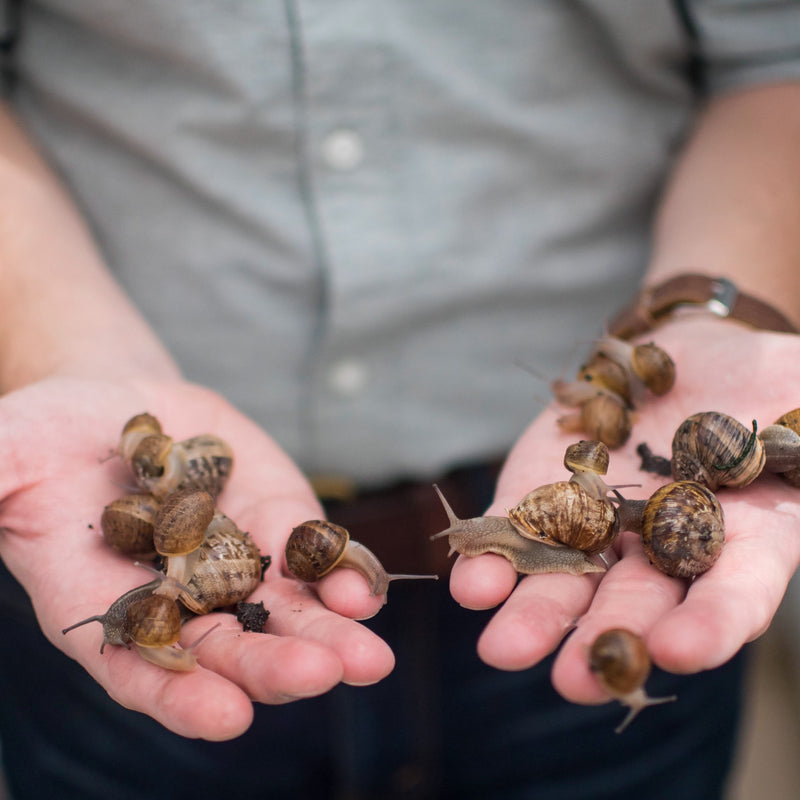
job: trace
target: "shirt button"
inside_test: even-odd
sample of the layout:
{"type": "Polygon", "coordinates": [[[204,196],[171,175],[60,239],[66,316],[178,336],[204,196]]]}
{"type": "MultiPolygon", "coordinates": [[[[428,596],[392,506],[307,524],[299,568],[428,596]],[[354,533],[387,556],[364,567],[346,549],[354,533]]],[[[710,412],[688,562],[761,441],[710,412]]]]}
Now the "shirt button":
{"type": "Polygon", "coordinates": [[[330,388],[337,394],[343,397],[354,397],[362,393],[367,385],[369,376],[366,364],[356,359],[347,359],[339,362],[330,368],[328,379],[330,388]]]}
{"type": "Polygon", "coordinates": [[[352,130],[343,128],[332,131],[324,138],[322,145],[322,152],[325,163],[332,169],[339,171],[350,171],[359,166],[363,160],[364,154],[364,146],[363,141],[359,134],[352,130]]]}

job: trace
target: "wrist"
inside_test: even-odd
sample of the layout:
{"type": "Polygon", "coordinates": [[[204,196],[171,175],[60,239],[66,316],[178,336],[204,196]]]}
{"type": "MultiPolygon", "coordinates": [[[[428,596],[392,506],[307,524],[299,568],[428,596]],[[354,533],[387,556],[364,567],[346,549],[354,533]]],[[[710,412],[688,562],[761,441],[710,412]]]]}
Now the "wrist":
{"type": "Polygon", "coordinates": [[[648,333],[666,321],[684,315],[705,315],[733,320],[755,329],[786,333],[800,333],[794,324],[784,314],[762,299],[741,291],[734,283],[726,278],[714,278],[698,274],[683,274],[674,276],[660,283],[645,286],[608,324],[608,332],[619,338],[627,339],[648,333]]]}

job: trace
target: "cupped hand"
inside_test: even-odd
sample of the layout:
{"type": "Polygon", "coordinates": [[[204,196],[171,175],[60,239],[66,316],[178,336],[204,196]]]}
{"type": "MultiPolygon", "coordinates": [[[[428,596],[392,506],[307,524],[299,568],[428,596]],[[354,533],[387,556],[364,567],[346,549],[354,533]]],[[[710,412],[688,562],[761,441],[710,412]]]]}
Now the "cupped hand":
{"type": "Polygon", "coordinates": [[[366,582],[350,569],[328,579],[324,589],[327,608],[315,592],[286,574],[283,549],[292,526],[322,513],[309,486],[293,463],[268,436],[215,393],[181,381],[143,382],[105,382],[63,377],[47,379],[0,397],[0,556],[30,596],[42,630],[51,642],[77,661],[122,705],[148,714],[179,735],[217,740],[231,739],[245,731],[252,721],[252,702],[281,703],[321,694],[341,682],[366,685],[381,679],[393,669],[393,654],[384,642],[352,618],[365,618],[379,610],[382,598],[370,597],[366,582]],[[132,650],[108,645],[101,655],[102,628],[93,622],[62,636],[65,626],[103,612],[124,592],[152,579],[142,568],[111,551],[103,541],[99,521],[104,505],[133,488],[132,474],[118,457],[110,459],[126,419],[145,410],[155,415],[175,441],[202,433],[215,433],[230,443],[236,456],[233,473],[217,505],[252,537],[273,563],[251,600],[262,600],[270,613],[264,633],[246,632],[231,614],[216,612],[185,624],[180,643],[187,646],[214,627],[197,647],[198,666],[191,672],[172,672],[145,662],[132,650]]]}
{"type": "MultiPolygon", "coordinates": [[[[712,569],[692,582],[665,576],[649,564],[637,535],[623,532],[614,548],[617,558],[605,575],[574,576],[562,574],[530,576],[518,581],[514,570],[500,556],[460,557],[452,573],[451,590],[455,599],[467,608],[489,608],[502,604],[477,643],[484,661],[501,669],[527,669],[557,648],[569,633],[555,661],[552,678],[555,688],[570,701],[590,703],[608,699],[587,667],[587,649],[601,630],[625,626],[643,635],[655,663],[670,672],[690,673],[718,666],[767,629],[800,559],[800,489],[791,488],[774,475],[763,475],[745,489],[720,489],[718,495],[725,515],[726,545],[712,569]]],[[[748,427],[755,418],[761,429],[800,404],[800,337],[752,331],[729,321],[696,318],[675,320],[652,336],[676,361],[677,377],[674,389],[662,398],[649,397],[638,413],[631,438],[624,448],[613,451],[606,481],[610,484],[641,484],[621,491],[626,497],[645,498],[667,480],[642,472],[635,446],[645,441],[655,453],[669,456],[673,432],[684,418],[701,411],[726,412],[748,427]]],[[[528,428],[508,458],[489,514],[502,514],[535,486],[569,478],[562,462],[566,446],[582,437],[560,432],[555,420],[565,409],[552,405],[528,428]]]]}

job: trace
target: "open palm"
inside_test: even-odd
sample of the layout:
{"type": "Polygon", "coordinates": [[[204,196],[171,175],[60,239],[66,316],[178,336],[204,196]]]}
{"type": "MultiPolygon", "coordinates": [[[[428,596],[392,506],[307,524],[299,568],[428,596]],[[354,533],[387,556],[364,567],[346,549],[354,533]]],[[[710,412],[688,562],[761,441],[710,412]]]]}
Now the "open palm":
{"type": "MultiPolygon", "coordinates": [[[[716,667],[731,658],[743,644],[767,629],[800,558],[800,490],[789,487],[774,475],[763,475],[745,489],[721,489],[718,495],[726,520],[726,545],[714,568],[691,583],[663,575],[649,564],[636,534],[623,533],[615,546],[619,559],[604,576],[540,575],[518,579],[508,563],[494,555],[459,559],[452,573],[451,590],[457,601],[470,608],[490,608],[502,603],[477,645],[484,660],[502,669],[526,669],[554,650],[571,630],[554,664],[553,684],[566,698],[578,702],[597,702],[606,697],[587,667],[586,648],[603,629],[624,626],[643,634],[656,664],[672,672],[687,673],[716,667]]],[[[800,342],[796,337],[751,331],[732,323],[703,318],[677,321],[659,330],[654,340],[672,355],[677,365],[677,382],[669,396],[650,399],[640,411],[629,444],[612,454],[607,480],[611,484],[641,483],[641,488],[625,490],[627,497],[645,498],[665,480],[641,472],[636,444],[646,441],[656,453],[669,456],[672,433],[686,416],[701,411],[721,411],[748,425],[754,417],[762,428],[800,404],[800,342]]],[[[506,463],[490,513],[501,514],[535,486],[568,477],[562,463],[565,447],[577,438],[560,432],[555,419],[564,409],[549,407],[523,435],[506,463]]]]}
{"type": "Polygon", "coordinates": [[[330,605],[346,617],[328,610],[311,590],[286,577],[282,570],[284,542],[294,524],[321,513],[311,489],[293,463],[259,428],[210,391],[182,382],[124,383],[52,378],[0,397],[0,556],[30,596],[42,629],[51,642],[80,663],[121,705],[147,713],[178,734],[215,740],[229,739],[245,731],[252,718],[252,702],[281,703],[322,693],[341,681],[357,684],[376,682],[393,668],[393,654],[381,640],[350,617],[366,617],[376,612],[382,599],[370,597],[364,581],[354,573],[331,577],[321,591],[330,605]],[[116,446],[122,426],[131,415],[145,411],[155,414],[175,440],[206,432],[218,433],[232,445],[236,457],[233,474],[218,504],[274,561],[252,599],[263,600],[270,613],[265,633],[245,633],[232,615],[217,612],[185,624],[181,642],[190,643],[220,622],[197,649],[199,666],[190,673],[169,672],[144,661],[133,651],[110,646],[100,655],[101,626],[89,624],[63,637],[61,629],[83,618],[103,613],[118,595],[151,579],[141,568],[110,550],[101,539],[99,520],[104,505],[130,488],[132,477],[119,458],[106,458],[116,446]]]}

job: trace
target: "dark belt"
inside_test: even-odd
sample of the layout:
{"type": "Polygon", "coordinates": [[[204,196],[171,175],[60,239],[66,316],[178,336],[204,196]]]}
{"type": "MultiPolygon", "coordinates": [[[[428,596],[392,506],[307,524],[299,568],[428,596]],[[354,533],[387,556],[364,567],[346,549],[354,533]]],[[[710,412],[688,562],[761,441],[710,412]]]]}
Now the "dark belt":
{"type": "Polygon", "coordinates": [[[447,540],[430,541],[430,536],[448,527],[448,519],[432,484],[437,484],[459,518],[481,516],[491,501],[502,461],[493,461],[456,469],[435,480],[416,482],[404,482],[391,487],[362,493],[348,500],[328,500],[321,498],[329,520],[347,528],[353,538],[372,550],[389,573],[430,574],[447,575],[455,557],[449,558],[447,540]]]}

